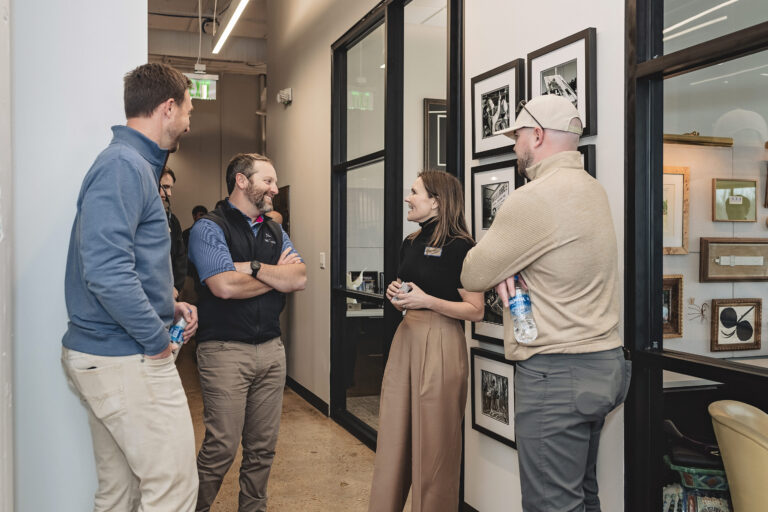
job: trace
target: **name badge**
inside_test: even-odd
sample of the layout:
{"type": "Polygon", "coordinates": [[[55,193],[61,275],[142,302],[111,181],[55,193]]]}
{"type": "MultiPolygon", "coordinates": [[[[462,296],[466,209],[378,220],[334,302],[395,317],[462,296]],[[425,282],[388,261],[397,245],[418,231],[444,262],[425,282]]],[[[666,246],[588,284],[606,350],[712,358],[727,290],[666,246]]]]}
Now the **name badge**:
{"type": "Polygon", "coordinates": [[[442,248],[440,247],[432,247],[426,246],[428,247],[425,247],[424,255],[426,256],[437,257],[441,257],[442,253],[442,248]]]}

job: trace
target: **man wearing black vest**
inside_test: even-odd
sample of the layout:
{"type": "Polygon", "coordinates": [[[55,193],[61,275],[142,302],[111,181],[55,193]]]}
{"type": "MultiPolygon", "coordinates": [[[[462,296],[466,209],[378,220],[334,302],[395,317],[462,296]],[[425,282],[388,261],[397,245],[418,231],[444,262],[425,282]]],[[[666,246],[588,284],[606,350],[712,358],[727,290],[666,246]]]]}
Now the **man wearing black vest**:
{"type": "Polygon", "coordinates": [[[264,214],[272,209],[272,197],[278,193],[276,172],[269,159],[257,154],[238,154],[229,162],[226,178],[230,199],[195,223],[190,234],[189,255],[198,272],[201,284],[199,296],[198,363],[204,406],[205,437],[197,460],[200,485],[196,511],[208,511],[235,456],[242,436],[243,455],[239,481],[240,485],[239,511],[265,511],[267,482],[274,455],[278,432],[286,373],[285,353],[281,339],[279,316],[285,301],[284,294],[303,289],[306,282],[306,267],[281,227],[264,214]]]}

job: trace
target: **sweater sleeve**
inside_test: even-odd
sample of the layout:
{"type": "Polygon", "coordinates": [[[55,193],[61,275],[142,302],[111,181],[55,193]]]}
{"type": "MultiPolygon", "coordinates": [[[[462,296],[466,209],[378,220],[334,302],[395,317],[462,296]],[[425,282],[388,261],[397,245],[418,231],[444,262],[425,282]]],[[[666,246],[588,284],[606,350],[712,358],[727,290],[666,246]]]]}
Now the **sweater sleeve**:
{"type": "Polygon", "coordinates": [[[555,246],[557,242],[553,236],[555,229],[555,217],[548,202],[542,198],[533,190],[520,190],[513,192],[503,204],[485,236],[468,253],[464,260],[461,275],[461,282],[466,290],[478,292],[487,290],[524,269],[532,262],[555,246]]]}
{"type": "Polygon", "coordinates": [[[138,171],[124,160],[116,159],[96,173],[84,194],[81,204],[79,248],[86,285],[113,319],[151,355],[159,354],[167,347],[170,339],[164,323],[152,306],[141,284],[136,268],[134,248],[136,232],[146,206],[143,199],[145,195],[138,171]]]}

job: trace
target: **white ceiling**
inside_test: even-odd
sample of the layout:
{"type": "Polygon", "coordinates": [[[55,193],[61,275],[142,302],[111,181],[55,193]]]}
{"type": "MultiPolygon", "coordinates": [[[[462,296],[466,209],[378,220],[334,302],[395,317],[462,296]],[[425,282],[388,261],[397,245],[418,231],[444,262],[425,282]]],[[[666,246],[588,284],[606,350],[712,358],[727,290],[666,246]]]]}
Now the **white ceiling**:
{"type": "MultiPolygon", "coordinates": [[[[148,19],[149,29],[169,30],[198,33],[198,0],[148,0],[149,14],[148,19]],[[164,16],[156,13],[174,16],[164,16]]],[[[261,39],[267,37],[267,0],[250,0],[233,31],[231,35],[242,37],[261,39]]],[[[227,10],[236,8],[239,0],[217,0],[216,7],[219,15],[223,15],[227,10]]],[[[200,0],[203,18],[212,18],[214,10],[214,0],[200,0]]],[[[219,30],[224,29],[219,24],[219,30]]],[[[207,23],[206,28],[211,26],[207,23]]]]}

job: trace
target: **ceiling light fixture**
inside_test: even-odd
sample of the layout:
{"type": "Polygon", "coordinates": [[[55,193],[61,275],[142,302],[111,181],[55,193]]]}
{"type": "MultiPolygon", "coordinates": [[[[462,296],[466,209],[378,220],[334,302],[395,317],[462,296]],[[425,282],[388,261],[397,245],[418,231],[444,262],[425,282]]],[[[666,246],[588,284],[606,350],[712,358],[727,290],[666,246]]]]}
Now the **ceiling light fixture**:
{"type": "Polygon", "coordinates": [[[664,37],[663,40],[665,42],[691,32],[705,27],[725,20],[727,19],[727,16],[722,16],[722,17],[711,20],[676,33],[669,36],[664,37]]]}
{"type": "Polygon", "coordinates": [[[726,6],[734,3],[739,0],[727,0],[727,1],[699,13],[663,30],[663,33],[667,33],[688,23],[697,19],[726,6]]]}
{"type": "Polygon", "coordinates": [[[240,0],[240,2],[230,18],[225,28],[222,32],[212,52],[214,54],[218,54],[232,31],[249,1],[250,0],[240,0]]]}

